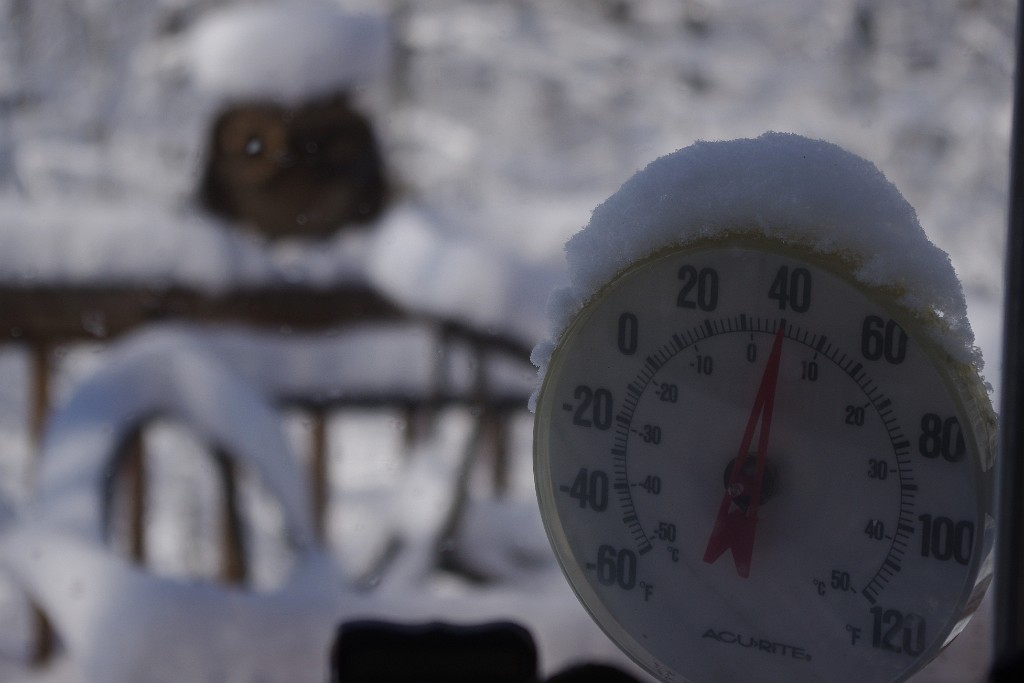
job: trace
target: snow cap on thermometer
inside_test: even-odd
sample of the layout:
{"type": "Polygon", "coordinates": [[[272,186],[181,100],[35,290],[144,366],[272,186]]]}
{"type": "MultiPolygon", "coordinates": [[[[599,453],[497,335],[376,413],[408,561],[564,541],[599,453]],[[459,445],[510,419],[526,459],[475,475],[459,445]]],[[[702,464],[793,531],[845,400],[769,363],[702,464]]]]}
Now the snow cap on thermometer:
{"type": "Polygon", "coordinates": [[[553,293],[549,306],[551,337],[537,345],[532,356],[541,380],[558,339],[575,314],[604,285],[627,266],[663,248],[732,235],[759,235],[838,257],[852,266],[854,277],[865,285],[897,291],[899,302],[921,319],[936,341],[952,358],[981,368],[981,361],[967,317],[964,293],[947,254],[928,240],[913,208],[875,165],[831,143],[791,134],[770,132],[753,139],[701,142],[659,158],[637,173],[593,212],[589,225],[570,239],[565,246],[571,286],[553,293]]]}

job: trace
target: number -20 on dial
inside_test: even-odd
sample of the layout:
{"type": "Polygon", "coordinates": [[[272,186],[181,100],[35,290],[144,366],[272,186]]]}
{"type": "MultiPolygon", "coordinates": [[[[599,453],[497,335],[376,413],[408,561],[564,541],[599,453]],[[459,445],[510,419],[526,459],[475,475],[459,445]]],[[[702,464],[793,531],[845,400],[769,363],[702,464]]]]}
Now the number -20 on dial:
{"type": "Polygon", "coordinates": [[[549,365],[537,408],[534,467],[545,525],[564,572],[585,607],[612,639],[640,664],[663,680],[699,683],[775,681],[889,682],[903,680],[937,654],[974,609],[987,582],[991,537],[992,413],[977,370],[951,358],[927,331],[938,322],[924,320],[895,303],[895,293],[858,284],[841,260],[754,238],[667,249],[625,270],[596,294],[563,333],[549,365]]]}

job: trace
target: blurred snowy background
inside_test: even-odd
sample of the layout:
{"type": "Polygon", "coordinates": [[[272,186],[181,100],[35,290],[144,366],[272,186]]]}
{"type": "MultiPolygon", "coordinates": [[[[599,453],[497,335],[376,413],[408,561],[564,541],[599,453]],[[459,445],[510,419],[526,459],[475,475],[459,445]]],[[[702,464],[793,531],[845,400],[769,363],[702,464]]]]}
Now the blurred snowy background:
{"type": "MultiPolygon", "coordinates": [[[[772,129],[830,140],[874,162],[907,197],[932,240],[948,252],[964,284],[974,328],[998,397],[1003,251],[1013,64],[1014,6],[1009,0],[794,0],[767,3],[754,0],[371,0],[331,3],[374,18],[360,31],[323,21],[313,36],[303,17],[322,11],[323,2],[198,0],[0,0],[0,284],[9,290],[49,285],[187,286],[214,293],[250,285],[367,283],[408,310],[445,318],[529,346],[543,336],[545,296],[564,277],[561,246],[587,219],[592,208],[650,160],[700,139],[751,137],[772,129]],[[375,126],[396,192],[393,203],[367,232],[317,240],[269,240],[204,212],[196,203],[209,129],[222,106],[247,96],[291,102],[344,86],[375,126]],[[269,36],[217,20],[223,11],[252,4],[289,8],[269,36]],[[225,63],[219,48],[234,40],[244,59],[225,63]]],[[[329,420],[332,470],[328,541],[331,569],[317,579],[296,579],[295,568],[319,562],[295,540],[294,483],[242,481],[254,593],[275,597],[319,581],[335,590],[320,626],[354,614],[428,615],[441,618],[513,617],[535,629],[546,671],[578,658],[620,659],[577,606],[548,551],[532,497],[529,414],[522,412],[509,423],[509,489],[498,499],[472,488],[460,542],[472,572],[435,572],[423,547],[445,523],[453,476],[474,426],[472,410],[447,409],[408,459],[402,455],[406,415],[388,408],[334,413],[329,420]],[[406,559],[377,572],[394,547],[406,559]]],[[[288,381],[317,391],[377,383],[414,393],[426,391],[436,342],[419,327],[373,332],[262,336],[235,328],[166,330],[194,341],[268,401],[288,381]]],[[[151,576],[208,580],[195,590],[201,598],[217,568],[212,466],[181,424],[157,424],[146,439],[155,486],[146,516],[151,576]]],[[[145,680],[115,661],[113,642],[147,626],[120,596],[119,625],[80,641],[64,632],[65,650],[90,660],[81,671],[62,659],[41,670],[28,670],[32,616],[14,583],[0,583],[0,676],[5,680],[145,680]]],[[[0,526],[15,527],[39,477],[31,434],[30,354],[17,336],[0,348],[0,526]]],[[[139,350],[110,348],[101,321],[87,321],[96,340],[56,349],[52,403],[62,407],[91,382],[142,392],[152,386],[190,385],[185,376],[112,380],[102,369],[139,350]]],[[[987,656],[986,622],[973,626],[919,681],[981,681],[987,656]]],[[[281,420],[291,449],[303,453],[313,437],[305,415],[286,411],[281,420]]],[[[63,554],[114,578],[123,572],[88,547],[63,554]]],[[[513,362],[500,373],[511,394],[530,390],[531,369],[513,362]]],[[[214,409],[193,419],[243,433],[251,423],[214,409]]],[[[291,662],[291,680],[316,680],[323,661],[291,662]]],[[[456,355],[445,383],[463,387],[469,361],[456,355]]],[[[256,674],[232,679],[222,670],[189,680],[263,680],[256,674]]],[[[117,429],[125,417],[112,408],[101,428],[117,429]]],[[[161,612],[168,634],[189,623],[161,612]]],[[[275,627],[237,637],[250,647],[275,627]]],[[[82,627],[83,607],[67,623],[82,627]]],[[[250,463],[266,461],[254,445],[250,463]]],[[[136,346],[161,344],[146,336],[136,346]]]]}

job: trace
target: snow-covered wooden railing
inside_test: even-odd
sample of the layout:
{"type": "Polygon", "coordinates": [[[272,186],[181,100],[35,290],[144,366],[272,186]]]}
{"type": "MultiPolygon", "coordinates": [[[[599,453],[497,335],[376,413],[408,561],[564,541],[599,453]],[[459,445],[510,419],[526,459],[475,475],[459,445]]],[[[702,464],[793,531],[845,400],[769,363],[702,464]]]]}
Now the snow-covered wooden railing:
{"type": "MultiPolygon", "coordinates": [[[[408,442],[417,439],[417,426],[441,409],[452,405],[469,407],[477,418],[464,457],[468,463],[477,454],[488,450],[493,458],[494,488],[500,492],[504,485],[505,433],[508,415],[525,408],[529,382],[499,386],[488,375],[488,358],[499,357],[528,369],[529,345],[506,336],[480,331],[459,321],[405,311],[372,290],[347,285],[330,288],[280,287],[240,290],[216,294],[178,287],[154,288],[123,286],[83,287],[42,286],[30,288],[0,287],[0,329],[13,343],[25,345],[31,357],[29,430],[38,445],[43,438],[50,409],[54,358],[59,347],[86,342],[114,343],[127,334],[157,324],[186,324],[191,329],[244,329],[243,335],[262,334],[287,340],[296,336],[331,334],[362,326],[406,325],[425,331],[436,347],[430,355],[435,365],[419,378],[419,388],[365,384],[339,391],[304,391],[301,384],[282,379],[266,391],[282,409],[298,409],[308,415],[311,428],[308,485],[314,528],[322,539],[329,500],[328,415],[341,409],[377,407],[400,410],[406,417],[408,442]],[[470,376],[455,386],[444,377],[454,353],[470,376]]],[[[124,431],[117,445],[115,485],[125,503],[118,508],[128,516],[120,525],[127,530],[123,552],[139,564],[145,565],[147,554],[144,526],[146,493],[144,432],[154,415],[143,414],[124,431]]],[[[218,444],[210,444],[223,500],[221,581],[245,584],[247,571],[236,499],[234,458],[218,444]]],[[[53,643],[43,620],[36,641],[36,660],[47,659],[53,643]]],[[[459,500],[454,500],[440,535],[452,534],[463,508],[459,500]]],[[[221,337],[211,342],[231,345],[221,337]]]]}
{"type": "MultiPolygon", "coordinates": [[[[407,312],[372,290],[348,285],[327,288],[287,287],[256,288],[215,294],[179,287],[86,286],[80,287],[46,285],[28,288],[0,285],[0,333],[29,349],[32,358],[30,419],[32,436],[38,440],[49,408],[52,353],[58,346],[83,342],[108,341],[150,323],[172,320],[214,324],[235,324],[281,331],[321,331],[349,324],[415,319],[438,330],[446,342],[453,339],[469,344],[477,354],[498,352],[525,360],[529,357],[530,345],[505,335],[480,331],[460,321],[407,312]]],[[[287,397],[287,401],[314,410],[340,404],[364,405],[385,404],[429,407],[466,399],[440,395],[410,399],[403,396],[367,395],[358,397],[287,397]]],[[[517,405],[520,397],[477,396],[473,398],[497,409],[517,405]]]]}

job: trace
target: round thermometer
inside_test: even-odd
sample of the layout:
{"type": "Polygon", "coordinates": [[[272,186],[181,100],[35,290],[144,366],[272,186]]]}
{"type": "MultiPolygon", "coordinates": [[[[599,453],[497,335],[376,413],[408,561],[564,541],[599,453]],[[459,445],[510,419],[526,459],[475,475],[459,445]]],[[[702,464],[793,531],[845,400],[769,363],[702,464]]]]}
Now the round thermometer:
{"type": "Polygon", "coordinates": [[[643,667],[662,680],[700,683],[773,681],[887,682],[902,681],[936,655],[963,627],[988,583],[993,521],[991,515],[992,412],[977,369],[952,359],[927,331],[939,322],[913,314],[896,303],[898,292],[861,285],[841,258],[799,249],[761,236],[709,239],[661,251],[623,270],[586,303],[560,337],[547,369],[536,412],[535,469],[541,510],[556,554],[577,596],[608,635],[643,667]]]}

